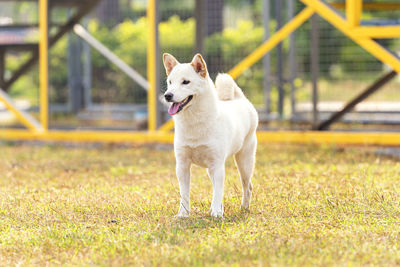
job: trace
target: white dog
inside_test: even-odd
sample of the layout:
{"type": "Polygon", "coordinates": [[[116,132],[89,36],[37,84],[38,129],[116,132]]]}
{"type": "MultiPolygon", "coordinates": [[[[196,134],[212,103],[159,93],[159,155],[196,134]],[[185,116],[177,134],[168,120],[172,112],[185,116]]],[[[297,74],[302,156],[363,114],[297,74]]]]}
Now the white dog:
{"type": "Polygon", "coordinates": [[[177,217],[188,217],[190,212],[190,168],[192,163],[206,168],[213,185],[213,195],[211,207],[211,215],[215,217],[222,217],[224,212],[223,205],[223,196],[225,173],[225,160],[233,154],[240,174],[243,190],[242,207],[248,209],[250,204],[252,189],[251,179],[254,169],[256,148],[257,144],[256,133],[258,122],[257,112],[231,77],[227,74],[218,74],[215,87],[209,76],[205,62],[200,54],[196,54],[191,63],[181,64],[170,54],[164,53],[163,60],[167,75],[168,90],[164,94],[165,99],[172,103],[168,111],[173,116],[175,123],[174,149],[176,160],[176,172],[180,187],[180,207],[177,217]]]}

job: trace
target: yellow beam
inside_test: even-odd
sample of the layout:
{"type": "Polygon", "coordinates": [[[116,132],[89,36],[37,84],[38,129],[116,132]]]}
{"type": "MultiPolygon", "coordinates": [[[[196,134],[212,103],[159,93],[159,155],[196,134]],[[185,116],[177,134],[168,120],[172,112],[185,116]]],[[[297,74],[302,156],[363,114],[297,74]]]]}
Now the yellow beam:
{"type": "Polygon", "coordinates": [[[148,32],[147,58],[147,75],[150,86],[148,90],[147,100],[148,108],[148,130],[152,131],[156,130],[156,64],[155,60],[156,46],[156,34],[155,30],[157,25],[156,24],[156,6],[155,0],[148,0],[147,14],[148,32]]]}
{"type": "Polygon", "coordinates": [[[393,68],[396,72],[400,73],[400,62],[397,57],[392,54],[380,45],[374,41],[368,38],[360,38],[353,29],[353,28],[349,27],[347,22],[338,14],[328,6],[324,3],[319,0],[301,0],[304,4],[315,9],[318,14],[358,44],[378,59],[393,68]]]}
{"type": "MultiPolygon", "coordinates": [[[[395,2],[389,3],[370,3],[366,2],[368,3],[363,3],[362,8],[364,10],[370,10],[383,11],[400,9],[400,3],[393,3],[395,2]]],[[[338,9],[345,9],[346,5],[345,3],[337,3],[333,2],[335,3],[330,3],[332,7],[334,7],[338,9]]]]}
{"type": "Polygon", "coordinates": [[[267,143],[271,142],[286,143],[317,144],[333,144],[356,145],[392,145],[396,146],[400,145],[400,133],[393,133],[371,132],[366,133],[360,132],[330,132],[306,131],[302,132],[286,131],[278,131],[274,132],[258,132],[258,141],[261,143],[267,143]]]}
{"type": "Polygon", "coordinates": [[[39,30],[40,34],[39,49],[39,55],[40,93],[40,120],[43,130],[47,131],[48,127],[48,93],[48,0],[39,0],[39,30]]]}
{"type": "Polygon", "coordinates": [[[400,26],[360,26],[362,27],[357,27],[353,29],[354,36],[360,37],[375,38],[396,38],[400,37],[400,26]]]}
{"type": "Polygon", "coordinates": [[[15,140],[33,140],[50,141],[73,142],[93,142],[116,143],[173,143],[173,133],[168,133],[156,131],[154,132],[129,132],[107,131],[77,131],[79,130],[63,131],[51,130],[44,132],[31,132],[26,130],[12,129],[5,130],[0,130],[0,139],[15,140]]]}
{"type": "Polygon", "coordinates": [[[32,117],[31,117],[29,113],[25,113],[24,111],[19,110],[13,102],[8,96],[5,92],[0,89],[0,101],[4,103],[5,107],[13,113],[21,123],[29,129],[35,131],[40,131],[41,127],[39,123],[32,117]]]}
{"type": "Polygon", "coordinates": [[[355,27],[360,25],[361,16],[362,10],[362,0],[346,0],[346,17],[348,22],[351,27],[355,27]]]}
{"type": "MultiPolygon", "coordinates": [[[[173,144],[173,133],[167,133],[159,131],[149,132],[137,132],[95,131],[60,131],[50,130],[46,132],[32,132],[25,130],[8,129],[10,130],[0,130],[0,139],[13,140],[32,140],[51,141],[74,142],[92,142],[115,143],[137,143],[141,144],[150,143],[162,143],[173,144]]],[[[307,131],[298,132],[292,131],[275,131],[271,132],[261,131],[256,133],[259,143],[288,143],[311,144],[332,144],[355,145],[381,145],[400,146],[400,133],[386,132],[370,132],[366,133],[360,132],[329,132],[307,131]]]]}
{"type": "Polygon", "coordinates": [[[235,79],[247,69],[259,60],[267,53],[283,40],[291,33],[304,23],[304,22],[314,14],[314,10],[310,7],[306,7],[289,22],[278,31],[274,34],[270,38],[233,68],[228,73],[235,79]]]}

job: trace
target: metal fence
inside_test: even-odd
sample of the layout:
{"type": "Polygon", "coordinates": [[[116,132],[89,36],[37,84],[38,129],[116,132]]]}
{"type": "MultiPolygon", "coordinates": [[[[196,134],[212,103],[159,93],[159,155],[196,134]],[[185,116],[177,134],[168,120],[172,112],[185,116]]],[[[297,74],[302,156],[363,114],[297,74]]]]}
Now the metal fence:
{"type": "MultiPolygon", "coordinates": [[[[325,119],[330,113],[339,109],[386,70],[385,66],[322,19],[316,19],[318,29],[313,33],[318,46],[312,45],[311,23],[307,22],[279,47],[273,50],[268,56],[245,72],[237,81],[251,101],[257,106],[264,121],[281,120],[308,124],[312,122],[312,56],[318,55],[316,68],[318,81],[319,119],[325,119]]],[[[212,79],[219,72],[226,72],[261,44],[267,33],[272,34],[303,7],[297,0],[274,1],[262,0],[163,0],[158,3],[160,52],[169,52],[182,62],[190,61],[195,52],[200,52],[205,56],[212,79]]],[[[50,64],[51,107],[54,112],[50,122],[55,125],[68,125],[72,127],[85,127],[92,124],[103,127],[119,126],[139,128],[146,115],[146,91],[97,50],[93,48],[75,34],[71,33],[51,49],[50,64]]],[[[92,14],[83,23],[92,36],[141,75],[146,77],[146,0],[103,0],[92,14]]],[[[400,104],[399,80],[395,80],[382,90],[375,94],[364,104],[356,106],[356,112],[345,117],[346,121],[369,123],[400,123],[400,104]]],[[[0,3],[0,24],[7,17],[16,20],[37,19],[36,15],[22,16],[23,10],[36,9],[35,3],[14,4],[10,3],[0,3]]],[[[35,106],[37,87],[36,69],[29,81],[17,83],[10,93],[24,99],[24,94],[35,106]],[[29,82],[31,90],[21,90],[29,82]]],[[[400,18],[400,10],[364,12],[365,19],[382,18],[387,20],[400,18]]],[[[383,39],[384,44],[395,53],[400,50],[400,41],[383,39]]],[[[67,19],[70,13],[60,10],[54,21],[67,19]]],[[[160,89],[165,88],[165,72],[160,66],[160,89]]],[[[14,54],[10,60],[16,63],[24,54],[14,54]]]]}

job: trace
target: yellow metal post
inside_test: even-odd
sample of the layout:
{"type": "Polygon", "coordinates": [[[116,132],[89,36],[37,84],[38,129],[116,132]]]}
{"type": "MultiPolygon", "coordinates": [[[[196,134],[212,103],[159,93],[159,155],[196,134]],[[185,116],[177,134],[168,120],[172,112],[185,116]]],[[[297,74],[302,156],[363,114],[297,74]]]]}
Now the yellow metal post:
{"type": "Polygon", "coordinates": [[[351,27],[355,27],[360,25],[360,22],[362,10],[362,0],[346,0],[346,17],[348,22],[351,27]]]}
{"type": "Polygon", "coordinates": [[[39,0],[39,29],[40,33],[39,50],[39,63],[40,85],[40,120],[43,130],[46,131],[48,130],[48,108],[49,104],[48,93],[48,0],[39,0]]]}
{"type": "Polygon", "coordinates": [[[315,13],[312,7],[307,7],[304,9],[289,22],[273,35],[272,34],[271,38],[264,43],[238,64],[234,68],[229,71],[229,74],[235,79],[242,73],[251,66],[259,60],[268,52],[272,49],[290,34],[300,26],[315,13]]]}
{"type": "Polygon", "coordinates": [[[152,131],[156,130],[156,64],[155,60],[156,58],[156,26],[156,0],[148,0],[147,14],[148,32],[147,60],[147,75],[150,86],[148,90],[147,100],[148,108],[148,130],[152,131]]]}

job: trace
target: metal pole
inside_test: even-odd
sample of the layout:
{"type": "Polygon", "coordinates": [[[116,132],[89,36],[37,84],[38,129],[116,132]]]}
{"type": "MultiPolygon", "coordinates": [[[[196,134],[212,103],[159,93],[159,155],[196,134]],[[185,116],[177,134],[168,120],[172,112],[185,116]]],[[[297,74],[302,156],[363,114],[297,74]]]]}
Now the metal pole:
{"type": "Polygon", "coordinates": [[[81,40],[75,35],[69,32],[68,37],[67,59],[68,71],[68,92],[69,90],[68,99],[68,106],[71,111],[76,114],[81,110],[83,103],[83,95],[82,88],[83,84],[82,80],[81,57],[81,40]]]}
{"type": "Polygon", "coordinates": [[[196,36],[195,53],[203,53],[204,29],[203,30],[204,22],[204,0],[196,0],[195,3],[195,10],[196,30],[196,36]]]}
{"type": "MultiPolygon", "coordinates": [[[[289,76],[291,91],[290,97],[291,99],[291,109],[292,115],[291,113],[292,118],[294,118],[296,114],[296,102],[295,93],[296,89],[294,83],[295,78],[296,80],[296,66],[297,66],[296,62],[295,41],[295,32],[292,32],[289,37],[289,76]]],[[[294,4],[294,0],[288,0],[288,20],[289,20],[293,19],[295,8],[294,4]]]]}
{"type": "Polygon", "coordinates": [[[316,14],[311,17],[311,49],[310,53],[311,61],[311,65],[312,87],[312,104],[313,108],[312,115],[313,115],[312,120],[312,128],[317,130],[319,117],[318,110],[318,88],[319,66],[319,34],[318,21],[318,17],[316,14]]]}
{"type": "MultiPolygon", "coordinates": [[[[264,88],[264,92],[265,110],[267,115],[269,115],[271,111],[271,103],[270,94],[271,90],[270,79],[270,75],[271,70],[270,63],[270,53],[266,53],[264,57],[263,58],[263,63],[264,77],[263,82],[264,88]]],[[[269,27],[270,17],[270,0],[263,0],[263,15],[264,37],[264,41],[267,41],[270,37],[270,31],[269,27]]]]}
{"type": "Polygon", "coordinates": [[[155,49],[154,53],[155,59],[154,58],[155,64],[155,93],[154,97],[156,99],[154,100],[156,116],[155,114],[156,126],[157,127],[159,127],[164,121],[163,116],[162,118],[163,112],[162,107],[158,101],[158,97],[157,96],[161,94],[160,72],[160,66],[159,62],[161,62],[161,58],[159,36],[158,25],[160,20],[159,7],[159,1],[156,0],[154,10],[155,8],[155,23],[154,27],[155,35],[155,45],[154,43],[155,49]]]}
{"type": "Polygon", "coordinates": [[[132,68],[119,58],[112,52],[106,47],[97,40],[79,24],[75,24],[73,28],[75,33],[93,47],[114,64],[127,75],[133,80],[137,82],[140,86],[146,90],[148,89],[149,85],[148,81],[132,68]]]}
{"type": "MultiPolygon", "coordinates": [[[[278,114],[280,119],[284,118],[283,117],[284,94],[283,81],[283,60],[282,43],[277,44],[277,77],[278,99],[278,114]]],[[[275,12],[277,24],[277,31],[281,29],[282,25],[282,1],[276,1],[275,4],[275,12]]]]}
{"type": "MultiPolygon", "coordinates": [[[[91,52],[91,48],[89,44],[85,42],[83,42],[82,52],[83,56],[83,86],[84,94],[83,92],[84,107],[86,108],[92,105],[92,100],[91,96],[92,92],[92,69],[91,52]]],[[[88,22],[86,18],[83,23],[83,26],[86,30],[88,22]]]]}
{"type": "Polygon", "coordinates": [[[360,22],[362,10],[362,0],[347,0],[346,3],[346,17],[347,21],[351,27],[355,27],[360,25],[360,22]]]}
{"type": "Polygon", "coordinates": [[[48,17],[48,0],[39,0],[39,30],[40,34],[39,49],[39,56],[40,90],[40,120],[43,131],[48,131],[48,122],[49,118],[48,109],[49,104],[48,89],[48,17]]]}
{"type": "Polygon", "coordinates": [[[148,111],[148,131],[155,131],[157,122],[156,113],[156,92],[157,88],[156,79],[156,66],[158,62],[156,62],[156,29],[157,25],[156,20],[156,0],[148,0],[147,14],[148,32],[147,57],[147,75],[149,83],[149,88],[147,97],[148,111]]]}

